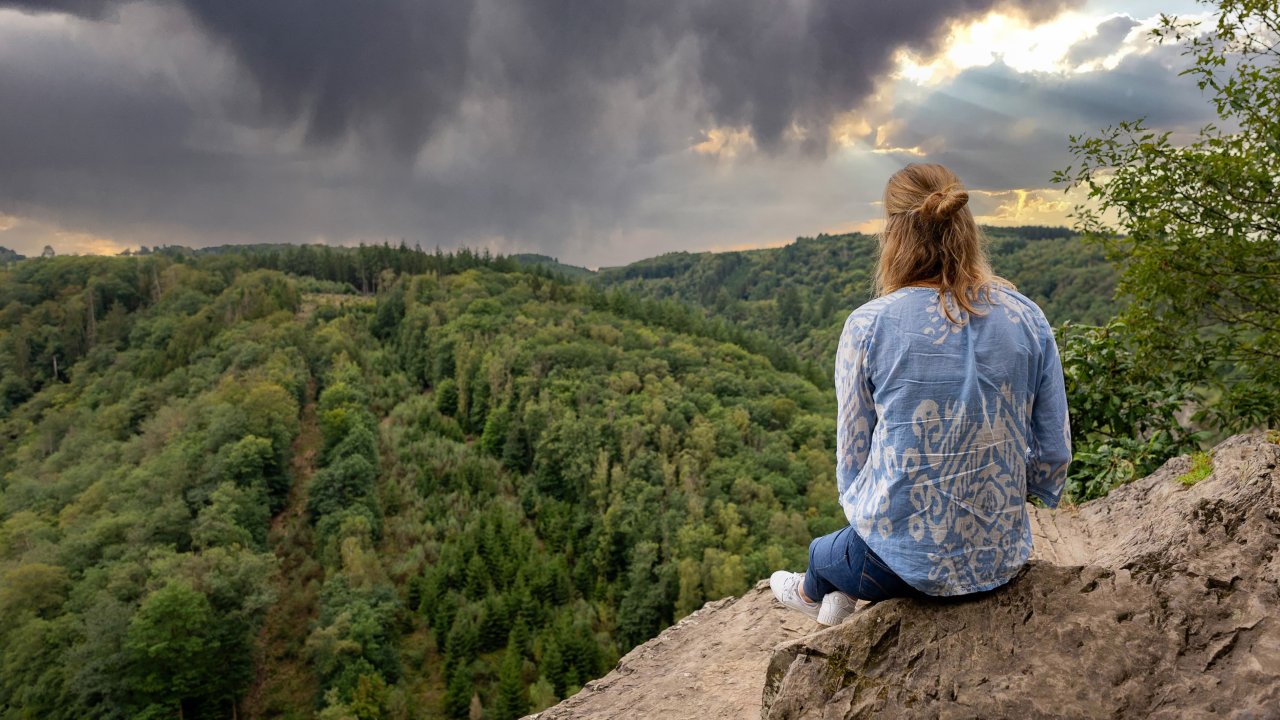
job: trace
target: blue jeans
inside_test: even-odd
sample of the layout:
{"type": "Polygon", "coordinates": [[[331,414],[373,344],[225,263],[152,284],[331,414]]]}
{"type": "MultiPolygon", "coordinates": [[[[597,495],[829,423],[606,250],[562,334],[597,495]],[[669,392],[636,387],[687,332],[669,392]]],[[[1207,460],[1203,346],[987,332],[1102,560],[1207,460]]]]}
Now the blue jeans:
{"type": "Polygon", "coordinates": [[[923,597],[924,593],[918,591],[896,575],[879,556],[874,553],[852,527],[847,527],[834,533],[814,539],[809,546],[809,566],[805,574],[804,591],[811,601],[820,601],[827,593],[838,590],[853,597],[874,602],[896,597],[923,597]]]}

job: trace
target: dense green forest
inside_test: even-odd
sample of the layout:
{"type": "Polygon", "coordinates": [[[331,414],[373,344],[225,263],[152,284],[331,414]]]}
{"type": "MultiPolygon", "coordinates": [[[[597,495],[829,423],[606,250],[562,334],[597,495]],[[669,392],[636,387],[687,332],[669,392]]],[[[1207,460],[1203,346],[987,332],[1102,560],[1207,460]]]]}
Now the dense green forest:
{"type": "MultiPolygon", "coordinates": [[[[477,703],[490,718],[507,718],[552,703],[608,669],[622,653],[706,601],[741,591],[777,567],[802,565],[808,539],[844,523],[833,496],[834,402],[826,372],[772,337],[769,323],[735,323],[681,299],[646,297],[645,289],[571,281],[560,266],[468,252],[445,254],[384,245],[350,249],[284,246],[157,249],[129,256],[23,259],[0,274],[0,560],[1,707],[5,717],[224,717],[236,709],[254,716],[466,717],[477,703]]],[[[815,251],[860,253],[862,238],[800,240],[771,273],[824,265],[815,251]]],[[[755,308],[788,302],[776,286],[744,290],[755,308]]]]}
{"type": "Polygon", "coordinates": [[[607,669],[621,653],[709,599],[740,591],[774,567],[801,562],[806,540],[842,521],[831,494],[832,402],[817,385],[724,338],[691,314],[523,271],[508,261],[379,247],[349,252],[291,248],[209,253],[159,252],[139,258],[68,257],[22,261],[0,277],[0,359],[4,374],[0,554],[3,666],[0,705],[15,717],[222,717],[237,703],[254,715],[361,717],[466,716],[474,700],[493,717],[511,717],[564,696],[607,669]]]}

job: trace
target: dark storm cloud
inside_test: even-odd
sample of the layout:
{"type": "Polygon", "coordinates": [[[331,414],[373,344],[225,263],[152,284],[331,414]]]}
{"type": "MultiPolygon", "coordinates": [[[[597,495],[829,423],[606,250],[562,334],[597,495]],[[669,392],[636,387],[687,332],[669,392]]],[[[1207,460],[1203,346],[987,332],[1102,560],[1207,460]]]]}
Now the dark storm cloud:
{"type": "Polygon", "coordinates": [[[299,241],[322,235],[334,239],[404,237],[447,246],[494,237],[551,252],[593,250],[597,259],[619,251],[604,245],[629,230],[632,218],[679,214],[670,172],[713,177],[714,163],[685,152],[709,126],[747,127],[760,147],[798,168],[826,150],[826,127],[836,114],[858,107],[903,45],[928,56],[952,20],[976,17],[997,6],[1044,17],[1071,0],[792,0],[617,1],[587,4],[548,0],[374,0],[320,3],[297,0],[186,0],[182,2],[0,1],[0,8],[68,13],[92,20],[54,42],[30,29],[29,46],[0,48],[0,91],[17,101],[0,118],[0,212],[36,214],[123,238],[181,230],[175,239],[299,241]],[[799,159],[786,160],[793,126],[807,131],[799,159]]]}
{"type": "Polygon", "coordinates": [[[355,130],[404,151],[412,151],[420,140],[429,135],[460,101],[465,80],[472,5],[467,1],[370,0],[318,3],[295,0],[190,0],[184,4],[195,19],[215,37],[225,42],[258,83],[263,108],[285,121],[304,116],[311,141],[331,142],[355,130]]]}
{"type": "Polygon", "coordinates": [[[83,17],[94,18],[100,17],[111,7],[119,4],[118,0],[5,0],[0,6],[10,7],[26,13],[66,13],[83,17]]]}
{"type": "MultiPolygon", "coordinates": [[[[1049,15],[1068,4],[1067,0],[861,0],[696,0],[688,3],[621,0],[587,5],[561,0],[371,0],[321,3],[298,0],[183,0],[179,3],[211,36],[226,44],[256,81],[264,109],[281,120],[304,119],[310,140],[329,143],[353,130],[392,140],[400,151],[415,148],[454,112],[466,91],[518,90],[531,96],[555,95],[571,81],[597,86],[626,77],[653,83],[666,79],[659,63],[685,41],[693,42],[692,71],[714,123],[749,126],[762,144],[773,145],[791,124],[822,125],[836,113],[852,108],[868,93],[898,47],[910,46],[928,55],[947,21],[975,16],[1001,5],[1035,16],[1049,15]],[[482,44],[470,43],[476,13],[514,18],[482,44]],[[492,56],[503,71],[499,76],[469,77],[468,65],[492,56]]],[[[41,8],[94,15],[110,4],[107,0],[58,0],[42,3],[6,0],[0,3],[31,11],[41,8]]]]}

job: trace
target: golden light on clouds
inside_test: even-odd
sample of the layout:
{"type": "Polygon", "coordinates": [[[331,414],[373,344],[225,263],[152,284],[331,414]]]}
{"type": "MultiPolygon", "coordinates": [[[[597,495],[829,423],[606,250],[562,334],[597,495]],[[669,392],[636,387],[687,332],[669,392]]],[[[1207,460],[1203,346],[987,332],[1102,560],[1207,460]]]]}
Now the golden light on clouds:
{"type": "Polygon", "coordinates": [[[883,147],[888,131],[886,126],[894,123],[893,112],[896,101],[894,78],[886,77],[877,82],[875,91],[861,102],[859,107],[837,115],[828,130],[830,140],[834,146],[843,148],[866,149],[869,141],[872,147],[883,147]]]}
{"type": "Polygon", "coordinates": [[[789,240],[768,239],[768,240],[749,241],[712,245],[708,246],[705,250],[711,252],[733,252],[784,247],[793,241],[789,240]]]}
{"type": "Polygon", "coordinates": [[[53,247],[58,255],[114,255],[124,250],[128,246],[109,237],[88,232],[66,229],[43,221],[0,213],[0,245],[28,256],[38,256],[46,245],[53,247]]]}
{"type": "Polygon", "coordinates": [[[873,129],[866,114],[858,112],[845,112],[836,117],[830,129],[830,136],[833,143],[842,147],[854,146],[872,133],[873,129]]]}
{"type": "Polygon", "coordinates": [[[842,228],[838,228],[835,232],[855,232],[870,235],[874,235],[880,232],[884,226],[884,218],[877,217],[859,222],[850,224],[842,228]]]}
{"type": "MultiPolygon", "coordinates": [[[[1071,214],[1078,205],[1088,203],[1087,191],[1079,188],[1065,192],[1061,189],[1047,188],[1018,188],[1001,191],[970,190],[970,208],[978,224],[990,226],[1011,226],[1034,225],[1072,227],[1074,220],[1071,214]]],[[[849,221],[825,230],[828,234],[859,233],[874,235],[883,229],[883,216],[878,214],[873,217],[849,221]]],[[[880,213],[881,202],[868,203],[880,213]]]]}
{"type": "Polygon", "coordinates": [[[49,243],[60,253],[65,254],[113,255],[125,250],[126,246],[110,238],[85,232],[65,231],[54,232],[53,240],[49,243]]]}
{"type": "Polygon", "coordinates": [[[712,128],[705,131],[703,140],[691,146],[692,151],[701,154],[730,158],[742,152],[755,149],[757,145],[748,128],[712,128]]]}
{"type": "Polygon", "coordinates": [[[994,225],[1072,225],[1070,212],[1083,198],[1081,190],[1065,193],[1060,189],[1042,188],[989,191],[971,190],[970,195],[973,200],[975,218],[979,224],[994,225]]]}

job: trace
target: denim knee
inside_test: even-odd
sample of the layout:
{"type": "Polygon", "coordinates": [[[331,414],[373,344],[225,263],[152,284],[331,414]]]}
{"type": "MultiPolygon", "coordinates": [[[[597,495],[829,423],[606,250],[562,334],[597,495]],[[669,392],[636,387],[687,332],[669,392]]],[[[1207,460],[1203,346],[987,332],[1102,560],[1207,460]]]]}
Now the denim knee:
{"type": "Polygon", "coordinates": [[[820,542],[824,539],[821,537],[816,537],[810,543],[808,549],[808,557],[809,567],[812,568],[815,566],[816,554],[820,542]]]}

